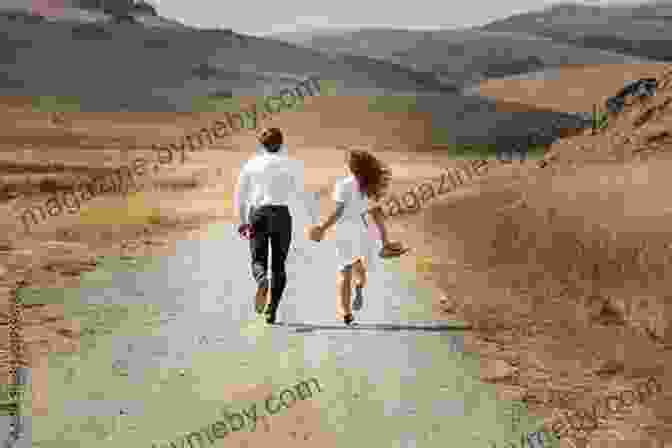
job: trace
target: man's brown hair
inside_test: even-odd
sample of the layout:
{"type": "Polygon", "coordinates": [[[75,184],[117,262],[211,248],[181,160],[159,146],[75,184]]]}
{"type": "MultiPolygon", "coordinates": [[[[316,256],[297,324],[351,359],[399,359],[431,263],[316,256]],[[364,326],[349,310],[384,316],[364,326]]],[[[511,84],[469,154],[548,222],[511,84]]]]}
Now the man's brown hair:
{"type": "Polygon", "coordinates": [[[281,130],[278,128],[268,128],[263,130],[260,134],[258,138],[259,142],[265,147],[268,152],[274,153],[278,151],[283,143],[283,136],[281,130]]]}

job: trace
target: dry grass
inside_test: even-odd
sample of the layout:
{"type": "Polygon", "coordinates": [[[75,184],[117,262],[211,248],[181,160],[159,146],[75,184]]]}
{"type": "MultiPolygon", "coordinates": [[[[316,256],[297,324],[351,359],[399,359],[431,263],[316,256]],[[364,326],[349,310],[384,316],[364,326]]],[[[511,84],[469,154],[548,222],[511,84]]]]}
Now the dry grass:
{"type": "MultiPolygon", "coordinates": [[[[609,124],[599,131],[571,137],[552,146],[547,159],[564,161],[549,172],[529,172],[526,179],[513,182],[506,188],[485,189],[478,197],[468,197],[429,209],[423,224],[439,233],[438,224],[447,221],[455,238],[450,247],[451,254],[487,274],[489,284],[512,292],[500,302],[487,304],[491,312],[470,313],[485,327],[511,326],[515,319],[507,302],[516,297],[528,301],[532,319],[548,304],[572,310],[573,317],[567,326],[632,326],[649,338],[666,343],[672,341],[670,326],[669,270],[672,239],[669,235],[668,200],[670,157],[664,154],[670,149],[669,136],[670,72],[662,74],[664,67],[660,66],[657,74],[662,81],[655,98],[629,101],[623,113],[609,116],[609,124]],[[649,158],[640,157],[641,148],[647,149],[649,158]]],[[[521,318],[525,307],[516,305],[521,318]]]]}
{"type": "MultiPolygon", "coordinates": [[[[473,185],[433,201],[420,213],[399,219],[420,225],[417,232],[398,233],[392,228],[391,237],[407,241],[412,248],[421,248],[412,238],[428,241],[429,249],[405,258],[420,278],[435,272],[458,319],[470,321],[481,332],[497,338],[529,325],[529,336],[514,335],[525,344],[521,355],[543,360],[543,372],[522,369],[521,378],[545,389],[548,372],[564,361],[558,350],[544,343],[551,339],[567,352],[567,363],[578,376],[594,367],[576,368],[582,355],[575,348],[582,337],[577,330],[581,326],[606,333],[629,325],[640,328],[646,338],[669,340],[665,304],[668,290],[665,276],[669,262],[665,234],[670,226],[664,213],[671,162],[649,161],[643,174],[632,164],[582,166],[574,171],[536,170],[508,178],[498,173],[519,168],[502,165],[473,185]]],[[[127,198],[111,197],[89,202],[83,215],[61,216],[49,222],[39,240],[79,241],[91,252],[122,240],[143,243],[152,232],[200,224],[198,220],[228,200],[239,168],[254,146],[254,138],[231,141],[240,151],[210,149],[202,154],[193,153],[185,165],[163,167],[161,172],[148,176],[152,188],[127,198]],[[224,172],[203,174],[203,167],[222,167],[224,172]],[[218,188],[207,188],[214,179],[218,188]]],[[[377,149],[389,143],[396,149],[418,146],[429,133],[421,115],[409,123],[408,115],[362,114],[344,97],[334,98],[343,108],[325,107],[325,114],[281,115],[279,126],[288,131],[292,148],[306,143],[306,150],[295,154],[308,162],[311,187],[328,195],[335,179],[342,175],[342,152],[332,150],[339,143],[350,142],[377,149]],[[369,124],[363,133],[358,129],[363,121],[369,124]],[[334,124],[328,128],[320,125],[326,122],[334,124]],[[405,132],[400,138],[396,128],[405,132]]],[[[88,123],[95,135],[134,133],[147,149],[158,135],[179,138],[205,119],[189,113],[160,120],[148,114],[140,124],[122,123],[99,116],[73,119],[74,127],[88,123]]],[[[437,167],[450,168],[456,163],[439,152],[396,154],[386,150],[380,156],[394,165],[395,186],[399,193],[436,174],[437,167]]],[[[112,161],[105,160],[105,151],[78,151],[71,148],[53,148],[22,158],[38,165],[41,157],[105,169],[110,165],[130,163],[121,153],[112,161]]],[[[596,335],[590,332],[595,353],[586,354],[586,365],[596,359],[621,360],[615,353],[627,344],[596,335]]],[[[67,174],[74,176],[80,172],[33,167],[29,173],[33,185],[44,179],[49,188],[58,188],[67,174]]],[[[635,355],[625,360],[629,372],[658,361],[638,345],[635,355]]],[[[46,284],[55,283],[55,273],[40,268],[46,284]]],[[[30,246],[35,260],[42,259],[42,243],[30,246]]],[[[18,261],[4,262],[10,272],[22,265],[18,261]]],[[[20,179],[26,172],[1,170],[20,179]]],[[[585,139],[606,139],[608,131],[585,139]]],[[[117,114],[115,120],[129,120],[126,115],[117,114]]],[[[564,157],[564,148],[554,148],[564,157]]],[[[584,386],[580,379],[573,384],[584,386]]]]}
{"type": "MultiPolygon", "coordinates": [[[[622,191],[605,192],[605,177],[618,180],[630,171],[630,167],[614,167],[610,171],[601,166],[594,178],[587,174],[556,179],[540,176],[506,190],[483,190],[479,196],[467,196],[450,204],[439,204],[427,210],[424,221],[430,231],[442,222],[450,222],[452,231],[460,243],[452,242],[449,249],[452,256],[459,258],[479,272],[487,272],[490,284],[511,290],[512,294],[533,297],[532,309],[539,304],[557,302],[574,307],[577,321],[586,325],[600,324],[615,325],[629,324],[640,329],[652,338],[669,342],[672,338],[672,332],[668,329],[669,311],[665,309],[667,298],[672,240],[666,232],[660,217],[648,215],[643,209],[629,213],[629,201],[637,198],[622,196],[633,186],[626,181],[621,185],[622,191]],[[488,219],[479,219],[480,213],[487,214],[488,219]]],[[[650,212],[662,207],[664,194],[659,193],[666,183],[665,169],[648,171],[648,182],[631,193],[639,198],[648,197],[650,212]]],[[[505,315],[495,313],[499,308],[492,303],[492,313],[479,312],[479,318],[485,327],[496,326],[495,320],[507,321],[505,315]]],[[[500,304],[506,308],[506,299],[500,304]]]]}
{"type": "Polygon", "coordinates": [[[208,184],[208,176],[204,172],[200,171],[199,172],[195,172],[188,176],[164,176],[158,177],[152,180],[152,188],[156,191],[171,191],[176,192],[187,191],[201,188],[208,184]]]}
{"type": "Polygon", "coordinates": [[[608,97],[615,94],[625,83],[634,79],[659,76],[666,66],[660,63],[651,63],[647,64],[625,64],[618,66],[609,64],[601,65],[584,65],[564,66],[557,77],[549,77],[545,79],[520,81],[516,79],[493,79],[484,81],[479,87],[482,95],[512,102],[517,102],[535,107],[546,108],[557,111],[568,112],[589,112],[594,103],[603,104],[608,97]]]}

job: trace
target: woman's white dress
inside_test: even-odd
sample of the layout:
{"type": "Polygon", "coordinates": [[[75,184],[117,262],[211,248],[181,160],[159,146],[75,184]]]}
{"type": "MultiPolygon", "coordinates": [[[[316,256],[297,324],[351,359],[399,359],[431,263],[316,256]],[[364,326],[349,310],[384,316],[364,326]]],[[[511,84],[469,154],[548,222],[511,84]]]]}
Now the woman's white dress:
{"type": "Polygon", "coordinates": [[[354,176],[349,176],[336,182],[332,198],[336,201],[345,203],[343,215],[336,223],[334,227],[339,269],[356,262],[360,257],[370,257],[375,246],[375,236],[368,230],[367,223],[369,218],[366,212],[369,208],[368,199],[364,193],[360,192],[357,180],[354,176]]]}

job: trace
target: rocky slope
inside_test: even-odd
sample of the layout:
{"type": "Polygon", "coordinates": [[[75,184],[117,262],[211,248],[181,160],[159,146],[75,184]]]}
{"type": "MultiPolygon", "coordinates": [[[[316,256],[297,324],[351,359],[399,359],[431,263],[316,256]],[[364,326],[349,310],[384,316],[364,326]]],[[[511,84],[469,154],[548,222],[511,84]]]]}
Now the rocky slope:
{"type": "Polygon", "coordinates": [[[672,143],[672,70],[668,67],[657,76],[658,86],[655,96],[648,98],[627,98],[624,110],[618,113],[609,114],[607,126],[603,129],[595,131],[589,129],[577,136],[559,141],[553,146],[547,155],[545,165],[580,164],[587,162],[610,161],[623,161],[646,160],[652,157],[667,157],[672,143]]]}

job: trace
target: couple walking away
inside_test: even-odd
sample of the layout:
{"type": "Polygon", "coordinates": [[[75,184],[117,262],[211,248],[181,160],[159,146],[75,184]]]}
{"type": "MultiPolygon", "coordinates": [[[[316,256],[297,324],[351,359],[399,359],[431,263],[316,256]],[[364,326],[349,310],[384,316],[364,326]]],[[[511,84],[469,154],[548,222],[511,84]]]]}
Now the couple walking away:
{"type": "MultiPolygon", "coordinates": [[[[309,200],[305,191],[303,163],[288,157],[282,133],[277,127],[263,130],[259,137],[258,155],[246,162],[240,173],[235,195],[240,222],[238,232],[242,238],[249,239],[250,243],[252,274],[257,284],[255,300],[255,311],[260,314],[265,311],[267,324],[274,324],[287,279],[285,265],[292,238],[292,218],[288,206],[291,201],[297,201],[307,206],[309,200]],[[272,248],[270,286],[267,274],[269,242],[272,248]]],[[[383,243],[378,256],[384,258],[397,257],[409,251],[402,244],[389,240],[380,208],[369,209],[369,199],[378,200],[382,197],[391,177],[390,170],[371,154],[365,151],[347,151],[345,163],[348,176],[337,182],[332,196],[336,203],[336,210],[321,224],[309,226],[306,230],[307,237],[316,242],[321,241],[329,228],[335,226],[335,239],[339,261],[337,280],[337,299],[338,317],[350,326],[354,321],[352,310],[360,310],[363,303],[363,291],[366,281],[366,256],[371,240],[367,231],[367,215],[371,215],[383,243]],[[355,290],[355,301],[351,302],[353,285],[355,290]]]]}

